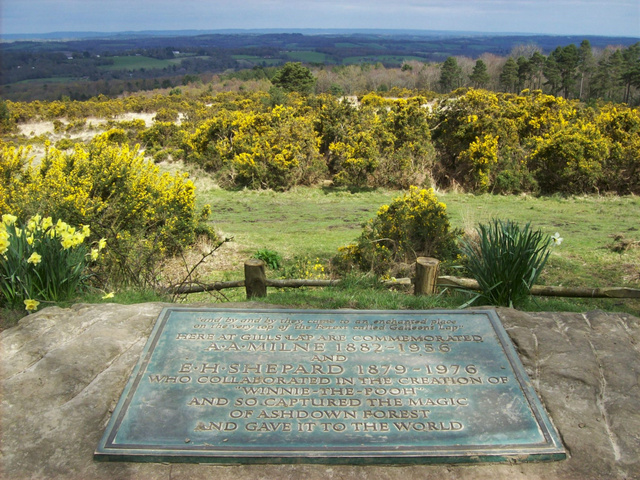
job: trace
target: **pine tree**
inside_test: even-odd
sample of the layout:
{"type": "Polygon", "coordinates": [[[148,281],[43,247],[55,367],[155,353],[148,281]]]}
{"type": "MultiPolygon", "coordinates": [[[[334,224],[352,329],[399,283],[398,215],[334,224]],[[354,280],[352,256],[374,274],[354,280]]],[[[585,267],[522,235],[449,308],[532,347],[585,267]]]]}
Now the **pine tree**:
{"type": "Polygon", "coordinates": [[[473,83],[474,87],[478,88],[482,88],[486,86],[490,81],[490,77],[488,73],[486,64],[480,59],[478,59],[469,78],[473,83]]]}
{"type": "Polygon", "coordinates": [[[462,70],[459,66],[456,59],[453,57],[448,57],[442,66],[439,83],[443,92],[447,92],[453,90],[462,86],[462,70]]]}
{"type": "Polygon", "coordinates": [[[508,92],[515,92],[518,82],[518,66],[515,60],[510,56],[507,61],[503,67],[502,73],[500,74],[499,81],[504,90],[508,92]]]}

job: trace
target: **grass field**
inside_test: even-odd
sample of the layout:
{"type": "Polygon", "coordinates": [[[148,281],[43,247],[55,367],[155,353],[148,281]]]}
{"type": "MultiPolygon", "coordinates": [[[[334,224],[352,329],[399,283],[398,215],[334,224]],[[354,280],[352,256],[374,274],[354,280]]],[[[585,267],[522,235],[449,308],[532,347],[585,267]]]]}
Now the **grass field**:
{"type": "MultiPolygon", "coordinates": [[[[509,219],[523,224],[528,222],[548,235],[558,233],[565,239],[560,247],[555,247],[539,283],[549,285],[594,287],[609,286],[640,287],[640,198],[611,196],[559,197],[503,196],[448,193],[438,195],[447,205],[452,225],[469,231],[492,218],[509,219]]],[[[302,256],[328,263],[340,246],[348,244],[359,236],[362,223],[374,216],[381,205],[387,203],[402,192],[378,190],[353,193],[344,190],[300,188],[282,193],[267,191],[231,191],[212,188],[199,191],[199,202],[212,204],[212,225],[225,235],[234,237],[234,254],[237,258],[232,271],[214,273],[217,279],[242,278],[241,263],[263,247],[281,254],[288,263],[302,256]]],[[[629,309],[633,312],[640,307],[637,302],[627,301],[537,300],[539,306],[554,309],[629,309]]],[[[289,298],[276,297],[280,302],[293,301],[302,294],[301,301],[309,302],[308,295],[321,298],[326,294],[316,290],[307,292],[291,292],[279,294],[289,298]]],[[[338,294],[333,292],[321,302],[328,302],[338,294]]]]}
{"type": "Polygon", "coordinates": [[[139,70],[143,68],[148,69],[160,69],[181,62],[181,59],[173,59],[161,60],[149,57],[141,56],[113,56],[114,64],[112,65],[106,65],[97,67],[102,70],[139,70]]]}
{"type": "Polygon", "coordinates": [[[258,65],[263,65],[261,64],[270,65],[276,65],[282,62],[280,59],[274,59],[264,58],[260,56],[246,55],[232,55],[231,57],[237,60],[242,60],[258,65]]]}
{"type": "Polygon", "coordinates": [[[322,63],[326,62],[332,58],[328,55],[320,52],[306,51],[293,51],[287,53],[287,57],[294,61],[309,63],[322,63]]]}

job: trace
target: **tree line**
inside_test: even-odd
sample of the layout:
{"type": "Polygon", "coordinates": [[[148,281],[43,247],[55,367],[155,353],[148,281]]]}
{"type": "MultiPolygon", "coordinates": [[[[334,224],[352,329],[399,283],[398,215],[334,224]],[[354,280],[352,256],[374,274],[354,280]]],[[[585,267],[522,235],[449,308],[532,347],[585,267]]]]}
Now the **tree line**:
{"type": "Polygon", "coordinates": [[[596,99],[637,104],[640,100],[638,96],[640,85],[640,41],[626,48],[608,48],[595,54],[589,41],[585,39],[578,48],[574,43],[564,47],[558,47],[545,57],[538,49],[515,56],[509,56],[500,68],[495,69],[491,75],[484,59],[477,59],[470,74],[465,74],[455,57],[449,57],[442,65],[438,84],[442,92],[446,92],[464,86],[472,86],[478,88],[489,88],[495,91],[515,93],[525,89],[537,89],[556,96],[561,96],[568,99],[578,99],[588,102],[596,99]]]}
{"type": "MultiPolygon", "coordinates": [[[[495,48],[475,59],[461,55],[445,58],[439,53],[428,58],[402,61],[408,55],[417,58],[410,46],[426,48],[425,40],[407,39],[408,45],[405,50],[397,50],[402,42],[390,39],[381,40],[387,49],[378,61],[362,62],[364,58],[377,58],[366,40],[352,38],[353,47],[337,41],[348,37],[333,37],[320,40],[313,36],[287,35],[240,38],[219,38],[214,46],[194,46],[193,39],[178,47],[167,47],[155,42],[122,51],[102,51],[94,44],[69,42],[69,48],[85,48],[69,56],[60,52],[30,48],[21,44],[3,47],[2,97],[16,101],[53,100],[68,97],[73,100],[85,100],[100,94],[115,96],[163,88],[175,88],[195,78],[217,81],[223,84],[231,78],[269,80],[277,68],[290,60],[288,51],[281,50],[283,41],[293,42],[304,51],[324,53],[325,63],[308,64],[317,80],[316,93],[359,95],[371,91],[384,92],[397,88],[445,93],[461,87],[481,88],[499,92],[516,93],[526,88],[587,102],[599,99],[636,105],[640,104],[640,42],[625,46],[593,47],[591,41],[584,39],[578,46],[571,44],[546,50],[534,44],[517,44],[506,57],[495,48]],[[139,55],[160,59],[171,59],[175,48],[181,51],[180,63],[155,69],[116,70],[108,68],[113,62],[113,55],[139,55]],[[336,50],[364,56],[359,63],[343,64],[349,59],[338,56],[336,50]]],[[[108,43],[97,43],[103,48],[116,48],[108,43]]],[[[549,39],[536,39],[545,48],[549,39]]]]}

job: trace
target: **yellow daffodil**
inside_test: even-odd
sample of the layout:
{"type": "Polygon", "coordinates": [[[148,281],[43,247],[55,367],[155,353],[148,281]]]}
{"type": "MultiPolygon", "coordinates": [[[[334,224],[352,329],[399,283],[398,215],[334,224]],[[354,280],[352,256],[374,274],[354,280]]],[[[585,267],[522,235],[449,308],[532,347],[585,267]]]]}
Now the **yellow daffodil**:
{"type": "Polygon", "coordinates": [[[107,299],[114,298],[115,292],[111,292],[102,296],[102,299],[107,299]]]}
{"type": "Polygon", "coordinates": [[[26,299],[25,301],[24,299],[25,309],[30,312],[37,310],[38,306],[40,302],[34,299],[26,299]]]}
{"type": "Polygon", "coordinates": [[[42,219],[41,226],[42,229],[45,230],[53,226],[52,218],[50,217],[46,217],[42,219]]]}
{"type": "Polygon", "coordinates": [[[33,232],[39,225],[42,217],[40,215],[36,214],[29,219],[27,226],[28,231],[33,232]]]}
{"type": "Polygon", "coordinates": [[[10,243],[7,238],[1,235],[0,236],[0,255],[4,255],[7,251],[9,246],[10,246],[10,243]]]}
{"type": "Polygon", "coordinates": [[[92,261],[96,261],[98,258],[99,254],[99,250],[94,248],[94,249],[91,250],[91,259],[92,261]]]}
{"type": "Polygon", "coordinates": [[[30,264],[38,265],[41,261],[42,257],[37,252],[33,252],[29,258],[28,257],[27,263],[32,263],[30,264]]]}
{"type": "Polygon", "coordinates": [[[99,251],[103,250],[106,246],[106,240],[107,239],[103,238],[98,242],[98,247],[99,251]]]}
{"type": "Polygon", "coordinates": [[[9,214],[3,214],[2,217],[2,222],[6,225],[8,226],[13,224],[17,221],[17,217],[13,215],[9,214]]]}

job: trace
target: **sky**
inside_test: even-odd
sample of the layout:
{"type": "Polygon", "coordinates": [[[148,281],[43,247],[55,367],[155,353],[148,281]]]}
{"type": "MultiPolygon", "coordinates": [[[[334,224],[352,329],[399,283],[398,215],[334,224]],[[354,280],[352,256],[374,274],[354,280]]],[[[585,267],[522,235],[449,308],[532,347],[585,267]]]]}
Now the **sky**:
{"type": "Polygon", "coordinates": [[[347,28],[442,30],[527,33],[565,35],[594,35],[640,37],[640,0],[0,0],[0,28],[3,34],[90,31],[105,32],[128,31],[166,30],[262,29],[347,28]]]}

